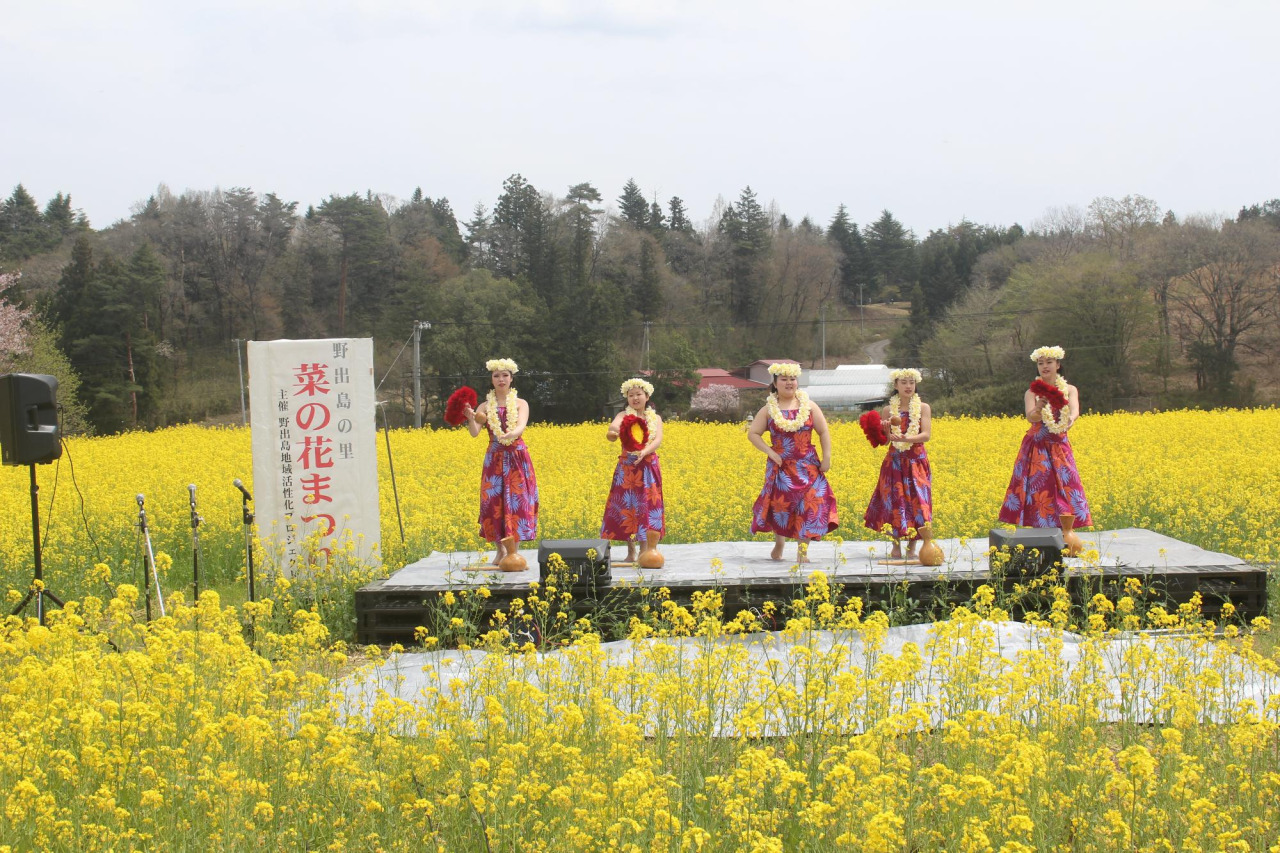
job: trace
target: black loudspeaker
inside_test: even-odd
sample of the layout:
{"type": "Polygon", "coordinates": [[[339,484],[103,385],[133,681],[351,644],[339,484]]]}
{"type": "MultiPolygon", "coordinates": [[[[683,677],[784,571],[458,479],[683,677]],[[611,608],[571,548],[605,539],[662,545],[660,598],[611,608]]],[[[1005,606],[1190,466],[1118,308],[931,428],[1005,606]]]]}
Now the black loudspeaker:
{"type": "Polygon", "coordinates": [[[0,448],[3,464],[14,466],[49,463],[59,458],[62,453],[56,403],[57,379],[52,375],[29,374],[6,374],[0,377],[0,448]]]}
{"type": "Polygon", "coordinates": [[[611,569],[610,542],[603,539],[588,539],[584,540],[543,540],[539,543],[538,554],[541,581],[545,583],[549,573],[548,559],[552,553],[558,554],[568,566],[571,577],[571,585],[576,589],[595,586],[608,586],[611,582],[611,569]],[[595,551],[595,559],[589,558],[588,551],[595,551]]]}
{"type": "Polygon", "coordinates": [[[1063,561],[1063,554],[1065,547],[1062,531],[1057,528],[1021,528],[1013,530],[1001,529],[990,529],[989,534],[989,544],[999,549],[1009,551],[1011,555],[1010,566],[1018,570],[1045,573],[1063,561]],[[1038,559],[1030,554],[1033,550],[1038,551],[1038,559]],[[1019,553],[1018,546],[1022,546],[1023,550],[1019,553]]]}

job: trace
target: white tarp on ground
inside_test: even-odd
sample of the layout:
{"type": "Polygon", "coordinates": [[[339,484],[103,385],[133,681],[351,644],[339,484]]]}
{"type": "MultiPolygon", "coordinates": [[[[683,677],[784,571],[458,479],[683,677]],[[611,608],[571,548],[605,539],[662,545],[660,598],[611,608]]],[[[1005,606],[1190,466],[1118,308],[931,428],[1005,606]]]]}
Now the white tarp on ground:
{"type": "MultiPolygon", "coordinates": [[[[385,662],[357,671],[338,684],[336,700],[347,719],[369,718],[380,695],[421,708],[423,721],[430,721],[438,702],[458,703],[463,716],[482,721],[489,696],[519,686],[572,694],[553,685],[573,685],[584,700],[590,690],[599,690],[625,713],[638,713],[648,720],[648,733],[679,731],[710,736],[740,735],[744,712],[765,707],[768,718],[751,725],[750,735],[781,735],[815,730],[850,733],[862,730],[878,711],[848,700],[850,687],[878,677],[883,686],[892,661],[920,659],[891,690],[892,706],[901,709],[927,702],[930,725],[938,725],[954,711],[979,707],[998,713],[1011,709],[1000,681],[1019,668],[1050,674],[1037,677],[1039,703],[1023,698],[1016,711],[1024,716],[1058,703],[1097,704],[1101,721],[1159,722],[1169,717],[1171,704],[1185,690],[1206,722],[1234,720],[1250,712],[1280,719],[1280,680],[1274,666],[1253,664],[1228,641],[1203,642],[1184,635],[1122,635],[1099,639],[1012,622],[981,622],[966,630],[955,622],[889,628],[883,631],[816,631],[789,635],[782,632],[718,638],[652,639],[603,643],[597,649],[570,649],[511,657],[474,650],[392,654],[385,662]],[[686,689],[661,703],[636,688],[627,671],[653,672],[666,681],[676,677],[686,689]],[[963,697],[949,676],[959,661],[982,668],[978,686],[993,688],[987,697],[972,689],[963,697]],[[802,696],[814,713],[802,720],[785,710],[779,696],[802,696]],[[710,717],[700,709],[713,704],[710,717]]],[[[408,732],[417,726],[411,709],[403,708],[399,716],[408,732]]]]}

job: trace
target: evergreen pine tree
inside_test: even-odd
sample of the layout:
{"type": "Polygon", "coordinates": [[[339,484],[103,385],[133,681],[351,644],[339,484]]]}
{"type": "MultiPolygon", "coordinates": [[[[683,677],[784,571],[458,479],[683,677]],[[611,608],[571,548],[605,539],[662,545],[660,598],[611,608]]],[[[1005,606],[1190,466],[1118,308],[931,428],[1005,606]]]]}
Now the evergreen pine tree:
{"type": "Polygon", "coordinates": [[[624,186],[622,193],[618,200],[620,215],[624,221],[638,228],[643,228],[647,222],[649,207],[639,187],[633,179],[629,179],[624,186]]]}
{"type": "Polygon", "coordinates": [[[652,321],[661,314],[662,301],[658,265],[658,258],[660,251],[654,240],[648,237],[642,237],[640,250],[639,279],[637,283],[634,307],[645,321],[652,321]]]}
{"type": "Polygon", "coordinates": [[[646,221],[646,225],[649,231],[659,239],[666,229],[665,224],[666,218],[662,208],[656,199],[651,203],[646,221]]]}
{"type": "Polygon", "coordinates": [[[878,220],[866,228],[865,238],[874,274],[874,295],[890,298],[908,297],[917,279],[917,260],[915,250],[915,236],[892,216],[886,208],[878,220]]]}
{"type": "Polygon", "coordinates": [[[693,226],[688,218],[687,211],[683,202],[678,196],[673,196],[668,203],[670,213],[668,226],[670,231],[682,233],[693,233],[693,226]]]}
{"type": "Polygon", "coordinates": [[[49,248],[48,230],[35,201],[22,184],[18,184],[8,198],[0,204],[0,260],[22,261],[49,248]]]}
{"type": "Polygon", "coordinates": [[[467,253],[473,267],[489,268],[492,260],[490,249],[490,222],[487,210],[482,203],[477,203],[473,210],[472,217],[464,226],[467,230],[465,241],[467,253]]]}
{"type": "Polygon", "coordinates": [[[727,238],[729,255],[726,269],[729,287],[729,308],[734,321],[752,322],[757,316],[764,285],[762,266],[767,257],[771,241],[769,217],[748,185],[740,194],[737,205],[727,205],[720,221],[720,231],[727,238]]]}
{"type": "Polygon", "coordinates": [[[76,213],[71,209],[71,197],[59,192],[48,203],[43,214],[43,220],[50,233],[49,248],[56,248],[63,238],[72,235],[77,229],[76,213]]]}

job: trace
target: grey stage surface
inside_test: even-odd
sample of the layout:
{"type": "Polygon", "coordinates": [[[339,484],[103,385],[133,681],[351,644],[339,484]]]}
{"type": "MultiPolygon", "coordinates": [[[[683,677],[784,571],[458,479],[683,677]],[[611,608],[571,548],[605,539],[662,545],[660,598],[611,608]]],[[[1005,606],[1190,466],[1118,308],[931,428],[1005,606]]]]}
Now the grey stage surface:
{"type": "MultiPolygon", "coordinates": [[[[802,579],[814,571],[826,571],[834,580],[854,582],[948,576],[956,578],[981,577],[989,574],[988,540],[984,537],[964,540],[952,539],[936,540],[945,554],[944,565],[934,568],[913,565],[885,565],[891,545],[884,541],[815,542],[808,548],[808,564],[795,565],[796,543],[788,541],[782,562],[770,560],[771,542],[721,542],[661,545],[666,565],[657,571],[613,565],[613,584],[627,581],[666,584],[704,583],[719,580],[728,583],[802,579]]],[[[1243,559],[1215,552],[1144,529],[1127,529],[1080,533],[1087,552],[1097,550],[1097,560],[1067,559],[1068,574],[1079,571],[1181,573],[1203,569],[1245,566],[1243,559]]],[[[530,567],[523,572],[467,571],[465,567],[480,563],[493,552],[436,552],[401,569],[379,585],[386,591],[397,587],[524,586],[539,579],[536,550],[522,550],[530,567]]],[[[614,546],[612,559],[619,560],[625,553],[624,546],[614,546]]]]}

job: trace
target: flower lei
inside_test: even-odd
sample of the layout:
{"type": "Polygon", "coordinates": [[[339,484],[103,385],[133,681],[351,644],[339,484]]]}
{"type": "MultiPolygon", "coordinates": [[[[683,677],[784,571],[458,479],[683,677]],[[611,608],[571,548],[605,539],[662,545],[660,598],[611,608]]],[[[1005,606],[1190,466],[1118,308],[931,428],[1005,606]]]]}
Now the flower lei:
{"type": "MultiPolygon", "coordinates": [[[[509,437],[512,429],[503,429],[497,410],[496,393],[491,388],[486,398],[487,413],[489,414],[489,427],[497,441],[504,446],[511,446],[519,437],[509,437]]],[[[517,413],[515,418],[509,418],[510,422],[518,422],[518,396],[515,388],[509,388],[507,393],[506,406],[509,416],[512,411],[517,413]]]]}
{"type": "Polygon", "coordinates": [[[1065,350],[1059,346],[1042,346],[1033,351],[1030,355],[1031,361],[1037,361],[1041,358],[1049,358],[1061,361],[1065,356],[1065,350]]]}
{"type": "MultiPolygon", "coordinates": [[[[902,431],[904,436],[913,436],[919,434],[921,421],[922,405],[918,394],[913,394],[908,407],[908,423],[906,429],[902,431]]],[[[900,398],[899,394],[894,394],[889,403],[891,414],[898,414],[900,410],[900,398]]],[[[903,441],[892,442],[894,448],[901,452],[909,451],[914,443],[903,441]]]]}
{"type": "MultiPolygon", "coordinates": [[[[1069,403],[1060,409],[1056,416],[1050,403],[1047,401],[1041,409],[1042,422],[1050,433],[1057,435],[1067,432],[1070,415],[1069,403]]],[[[1054,377],[1054,384],[1069,402],[1068,392],[1068,382],[1060,375],[1054,377]]]]}
{"type": "Polygon", "coordinates": [[[645,418],[648,432],[651,440],[656,435],[657,423],[657,414],[651,406],[647,406],[643,414],[645,418]]]}
{"type": "Polygon", "coordinates": [[[631,378],[622,383],[620,390],[624,398],[628,393],[631,388],[639,388],[645,391],[646,397],[653,397],[654,388],[652,384],[640,378],[631,378]]]}
{"type": "Polygon", "coordinates": [[[503,358],[486,360],[486,368],[489,372],[506,371],[514,375],[518,372],[519,368],[514,360],[503,358]]]}
{"type": "Polygon", "coordinates": [[[811,405],[807,392],[797,390],[795,397],[798,403],[798,411],[795,418],[787,418],[783,416],[778,404],[776,394],[770,394],[767,399],[768,410],[773,424],[783,431],[793,433],[797,431],[805,425],[809,417],[811,405]]]}

